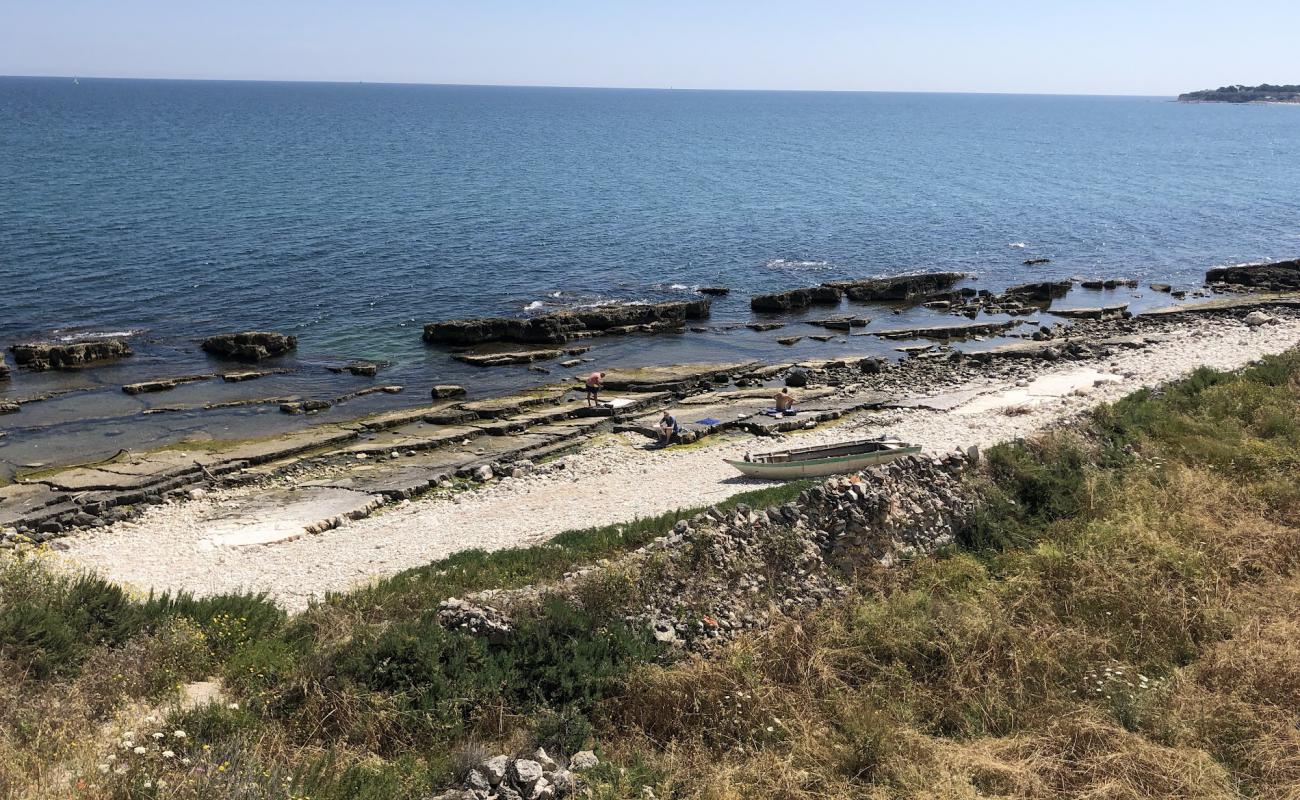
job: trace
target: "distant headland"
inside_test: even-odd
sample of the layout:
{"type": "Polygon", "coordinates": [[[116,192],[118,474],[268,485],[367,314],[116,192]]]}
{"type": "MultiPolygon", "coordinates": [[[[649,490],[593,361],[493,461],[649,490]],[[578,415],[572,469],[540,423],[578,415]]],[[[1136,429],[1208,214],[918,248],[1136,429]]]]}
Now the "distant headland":
{"type": "Polygon", "coordinates": [[[1218,102],[1237,103],[1260,102],[1300,103],[1300,85],[1283,85],[1261,84],[1257,86],[1232,85],[1180,94],[1177,100],[1189,102],[1218,102]]]}

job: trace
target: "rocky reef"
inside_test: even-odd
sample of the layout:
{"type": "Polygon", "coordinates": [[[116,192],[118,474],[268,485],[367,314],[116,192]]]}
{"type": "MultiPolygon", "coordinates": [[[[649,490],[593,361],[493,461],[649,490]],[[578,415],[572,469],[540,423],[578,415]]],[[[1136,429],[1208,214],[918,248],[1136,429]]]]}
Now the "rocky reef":
{"type": "Polygon", "coordinates": [[[510,342],[522,344],[561,344],[581,336],[608,335],[624,333],[673,331],[684,328],[687,320],[706,318],[709,314],[711,301],[706,299],[691,301],[677,301],[651,304],[599,306],[553,313],[530,318],[493,317],[453,320],[426,324],[423,339],[432,344],[463,346],[494,342],[510,342]]]}
{"type": "Polygon", "coordinates": [[[201,345],[202,349],[211,355],[221,358],[246,362],[255,362],[281,355],[295,349],[297,345],[297,337],[274,332],[262,331],[219,334],[205,339],[201,345]]]}
{"type": "Polygon", "coordinates": [[[831,286],[819,286],[789,290],[781,292],[758,295],[751,298],[751,310],[758,312],[780,312],[803,309],[815,304],[838,304],[842,296],[841,290],[831,286]]]}
{"type": "Polygon", "coordinates": [[[1273,262],[1246,264],[1212,268],[1206,272],[1206,282],[1216,288],[1244,287],[1250,289],[1282,291],[1300,290],[1300,259],[1273,262]]]}
{"type": "Polygon", "coordinates": [[[862,302],[882,301],[889,302],[910,301],[950,289],[967,275],[961,272],[931,272],[903,275],[890,277],[838,282],[830,282],[824,285],[840,290],[852,300],[862,302]]]}
{"type": "Polygon", "coordinates": [[[74,368],[101,361],[132,356],[132,350],[124,339],[112,338],[69,343],[30,343],[11,346],[16,364],[34,371],[74,368]]]}

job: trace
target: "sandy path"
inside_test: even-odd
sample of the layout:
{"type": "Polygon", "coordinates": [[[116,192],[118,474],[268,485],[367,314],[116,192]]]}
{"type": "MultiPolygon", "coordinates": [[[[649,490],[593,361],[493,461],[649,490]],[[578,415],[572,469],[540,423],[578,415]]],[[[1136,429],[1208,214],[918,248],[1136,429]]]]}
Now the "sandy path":
{"type": "MultiPolygon", "coordinates": [[[[450,499],[430,497],[407,502],[341,528],[273,545],[216,549],[205,543],[215,505],[239,506],[255,489],[223,491],[199,501],[153,507],[137,520],[68,537],[60,557],[73,566],[86,566],[137,589],[186,589],[202,594],[245,589],[270,592],[285,608],[298,609],[328,590],[341,590],[469,548],[494,549],[538,542],[564,530],[625,521],[678,508],[713,503],[762,483],[740,478],[721,460],[767,444],[749,437],[722,439],[707,446],[659,452],[643,450],[645,439],[622,435],[604,437],[564,460],[566,468],[495,483],[450,499]]],[[[1175,329],[1171,340],[1094,364],[1071,362],[1041,372],[1062,396],[1029,398],[1034,405],[1028,413],[1005,414],[1007,404],[1024,405],[1026,388],[990,382],[990,393],[947,413],[914,408],[863,415],[799,436],[802,444],[890,432],[923,445],[930,453],[1006,441],[1139,388],[1172,380],[1201,365],[1232,369],[1265,354],[1279,352],[1300,342],[1300,319],[1286,316],[1281,324],[1251,328],[1232,320],[1202,321],[1175,329]],[[1116,376],[1092,386],[1099,373],[1116,376]]]]}

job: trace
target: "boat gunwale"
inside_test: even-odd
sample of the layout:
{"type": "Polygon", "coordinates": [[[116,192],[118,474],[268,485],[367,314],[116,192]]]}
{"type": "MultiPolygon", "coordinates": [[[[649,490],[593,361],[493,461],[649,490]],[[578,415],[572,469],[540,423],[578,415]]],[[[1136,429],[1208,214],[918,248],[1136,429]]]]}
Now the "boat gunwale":
{"type": "Polygon", "coordinates": [[[814,466],[829,465],[852,460],[861,460],[887,456],[894,457],[919,454],[922,449],[920,445],[909,445],[901,448],[884,450],[873,453],[867,453],[818,459],[808,459],[795,461],[773,462],[767,462],[724,459],[725,463],[741,469],[757,467],[761,469],[788,469],[803,466],[814,466]]]}

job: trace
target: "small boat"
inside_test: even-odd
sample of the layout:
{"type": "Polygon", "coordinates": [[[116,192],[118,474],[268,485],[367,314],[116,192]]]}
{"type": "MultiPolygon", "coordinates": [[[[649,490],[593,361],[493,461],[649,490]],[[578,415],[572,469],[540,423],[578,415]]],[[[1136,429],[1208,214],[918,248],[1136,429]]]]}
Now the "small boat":
{"type": "Polygon", "coordinates": [[[776,480],[788,480],[826,476],[851,472],[889,462],[901,457],[920,453],[922,447],[891,438],[880,438],[825,445],[790,449],[762,454],[748,455],[745,460],[726,460],[746,476],[776,480]]]}

